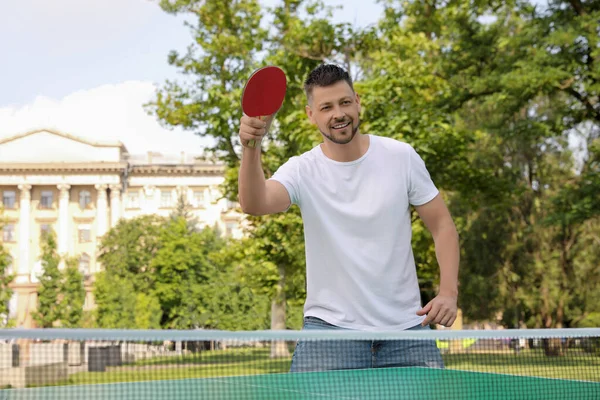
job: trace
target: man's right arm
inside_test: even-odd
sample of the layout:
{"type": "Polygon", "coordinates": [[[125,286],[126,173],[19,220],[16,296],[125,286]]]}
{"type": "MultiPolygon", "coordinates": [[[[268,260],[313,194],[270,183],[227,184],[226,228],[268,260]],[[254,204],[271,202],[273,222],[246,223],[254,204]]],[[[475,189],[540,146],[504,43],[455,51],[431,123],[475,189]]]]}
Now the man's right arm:
{"type": "Polygon", "coordinates": [[[239,174],[238,183],[239,201],[243,212],[254,216],[283,212],[290,206],[291,202],[289,194],[286,188],[279,182],[265,179],[263,169],[262,171],[260,142],[265,133],[266,123],[258,119],[245,116],[241,118],[240,137],[243,147],[242,159],[239,174]],[[248,147],[248,142],[253,139],[257,143],[255,148],[248,147]]]}

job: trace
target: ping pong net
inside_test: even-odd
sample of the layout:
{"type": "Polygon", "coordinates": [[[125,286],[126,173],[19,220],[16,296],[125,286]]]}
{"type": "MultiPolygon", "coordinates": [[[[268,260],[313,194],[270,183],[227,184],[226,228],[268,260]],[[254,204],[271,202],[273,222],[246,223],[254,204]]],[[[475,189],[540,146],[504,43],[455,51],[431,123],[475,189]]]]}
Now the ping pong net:
{"type": "Polygon", "coordinates": [[[586,329],[502,330],[430,330],[377,333],[337,331],[267,331],[239,332],[200,330],[185,331],[163,330],[91,330],[69,329],[34,330],[0,329],[0,399],[322,399],[600,399],[600,328],[586,329]]]}

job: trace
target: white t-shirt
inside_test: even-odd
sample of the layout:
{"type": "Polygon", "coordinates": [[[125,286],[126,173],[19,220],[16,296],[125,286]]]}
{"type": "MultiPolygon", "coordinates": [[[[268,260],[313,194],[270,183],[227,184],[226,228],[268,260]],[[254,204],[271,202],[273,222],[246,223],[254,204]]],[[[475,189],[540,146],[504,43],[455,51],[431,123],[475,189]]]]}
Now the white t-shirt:
{"type": "Polygon", "coordinates": [[[289,193],[292,203],[300,207],[304,225],[306,251],[307,295],[303,315],[317,317],[336,326],[352,329],[371,331],[407,329],[420,323],[425,317],[416,315],[417,310],[422,306],[411,242],[412,234],[410,205],[422,205],[432,200],[438,193],[422,159],[410,145],[388,138],[368,134],[370,141],[368,151],[360,158],[351,162],[338,162],[328,158],[319,145],[300,156],[292,157],[276,171],[272,178],[283,184],[289,193]]]}

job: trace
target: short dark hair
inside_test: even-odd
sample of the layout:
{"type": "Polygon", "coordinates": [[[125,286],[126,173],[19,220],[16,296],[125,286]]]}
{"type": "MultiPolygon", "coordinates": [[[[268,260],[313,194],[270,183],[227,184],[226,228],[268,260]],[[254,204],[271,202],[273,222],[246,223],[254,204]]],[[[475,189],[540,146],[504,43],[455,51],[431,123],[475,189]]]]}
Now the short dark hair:
{"type": "Polygon", "coordinates": [[[354,91],[352,79],[351,78],[347,71],[335,64],[321,64],[310,72],[304,84],[304,88],[307,98],[310,99],[314,87],[324,87],[332,85],[340,81],[346,81],[352,90],[354,91]]]}

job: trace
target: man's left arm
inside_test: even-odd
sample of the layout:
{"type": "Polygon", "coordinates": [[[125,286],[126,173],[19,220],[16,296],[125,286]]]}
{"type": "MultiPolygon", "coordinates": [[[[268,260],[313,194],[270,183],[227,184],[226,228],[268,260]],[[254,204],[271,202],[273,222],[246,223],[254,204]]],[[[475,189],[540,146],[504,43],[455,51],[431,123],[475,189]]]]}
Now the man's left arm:
{"type": "Polygon", "coordinates": [[[422,325],[426,325],[431,323],[444,325],[449,328],[454,322],[457,315],[458,281],[458,275],[460,256],[458,233],[449,211],[439,193],[433,200],[415,208],[427,228],[431,232],[435,245],[436,256],[440,269],[440,289],[438,295],[416,313],[420,315],[427,315],[422,325]]]}

